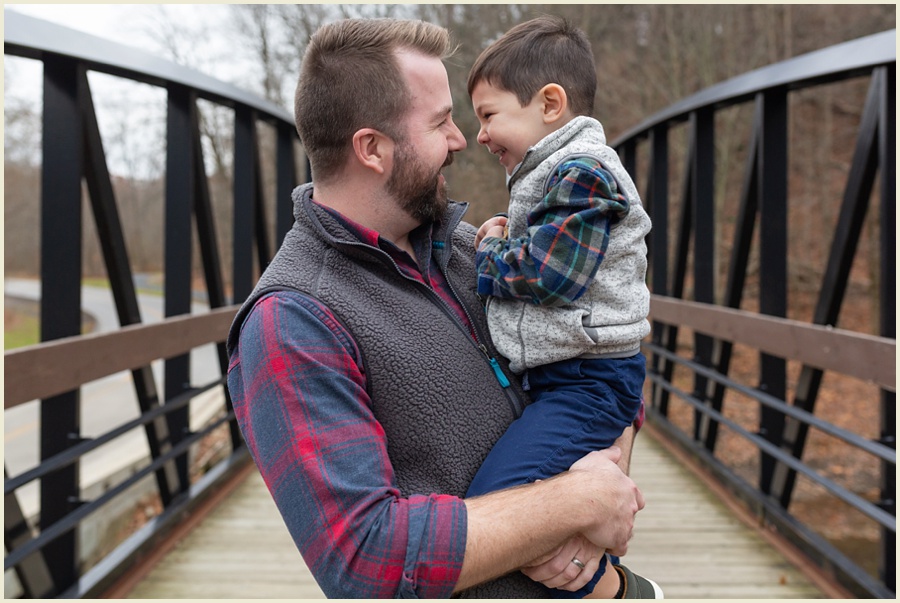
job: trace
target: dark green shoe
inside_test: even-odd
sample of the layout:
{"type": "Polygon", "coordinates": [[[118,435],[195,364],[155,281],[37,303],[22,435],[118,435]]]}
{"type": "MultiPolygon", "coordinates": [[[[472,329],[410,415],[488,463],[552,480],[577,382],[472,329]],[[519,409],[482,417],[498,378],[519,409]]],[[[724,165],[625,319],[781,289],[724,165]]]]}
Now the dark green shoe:
{"type": "Polygon", "coordinates": [[[621,590],[622,594],[616,598],[627,599],[665,599],[664,594],[661,588],[653,581],[635,574],[625,566],[619,565],[612,566],[618,571],[622,584],[621,590]]]}

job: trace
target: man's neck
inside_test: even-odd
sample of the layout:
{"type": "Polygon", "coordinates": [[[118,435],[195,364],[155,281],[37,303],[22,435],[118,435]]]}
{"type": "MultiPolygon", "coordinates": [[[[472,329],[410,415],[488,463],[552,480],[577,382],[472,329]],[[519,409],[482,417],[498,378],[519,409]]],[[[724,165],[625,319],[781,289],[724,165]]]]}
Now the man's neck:
{"type": "Polygon", "coordinates": [[[380,236],[389,241],[415,258],[414,250],[410,240],[410,233],[421,225],[391,199],[383,195],[373,194],[371,186],[354,187],[351,183],[342,182],[335,186],[322,186],[314,184],[313,196],[317,202],[334,210],[363,226],[378,232],[380,236]]]}

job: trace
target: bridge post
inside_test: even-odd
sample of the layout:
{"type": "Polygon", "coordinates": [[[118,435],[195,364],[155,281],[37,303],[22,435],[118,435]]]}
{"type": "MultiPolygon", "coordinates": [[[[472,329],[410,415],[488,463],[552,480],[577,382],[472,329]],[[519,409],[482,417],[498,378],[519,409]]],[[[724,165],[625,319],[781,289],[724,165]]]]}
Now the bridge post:
{"type": "MultiPolygon", "coordinates": [[[[711,304],[715,303],[715,184],[715,126],[713,109],[708,107],[694,112],[691,122],[695,138],[692,165],[693,182],[692,211],[694,244],[693,257],[693,284],[695,301],[711,304]]],[[[712,366],[712,339],[707,335],[694,333],[694,360],[705,367],[712,366]]],[[[709,429],[710,418],[695,408],[694,415],[694,440],[702,441],[709,429]]],[[[709,403],[706,378],[695,372],[693,396],[705,404],[709,403]]]]}
{"type": "MultiPolygon", "coordinates": [[[[669,245],[668,229],[669,225],[669,149],[668,142],[669,128],[666,122],[650,131],[650,154],[646,201],[648,213],[651,217],[653,224],[648,243],[649,265],[652,293],[665,296],[670,294],[668,277],[669,245]]],[[[652,326],[652,340],[655,345],[664,346],[672,339],[675,327],[654,322],[652,326]]],[[[663,416],[667,415],[668,392],[654,383],[652,390],[651,407],[663,416]]],[[[665,366],[671,367],[672,363],[655,354],[648,370],[659,375],[665,366]]]]}
{"type": "Polygon", "coordinates": [[[250,109],[248,118],[250,126],[249,131],[251,138],[250,142],[252,149],[251,164],[250,168],[254,173],[253,203],[255,234],[257,266],[258,274],[262,273],[268,265],[273,255],[269,232],[269,221],[266,216],[267,211],[263,189],[262,167],[260,161],[260,153],[257,123],[258,114],[250,109]]]}
{"type": "MultiPolygon", "coordinates": [[[[876,77],[880,77],[882,81],[879,97],[879,134],[878,139],[881,200],[880,209],[880,273],[880,328],[882,336],[896,339],[896,249],[895,230],[884,225],[896,225],[896,66],[892,65],[878,70],[876,77]]],[[[896,532],[882,527],[880,570],[882,580],[891,591],[896,591],[896,532]]],[[[896,449],[896,392],[881,390],[881,443],[896,449]]],[[[881,506],[896,517],[896,466],[882,460],[881,467],[881,506]]]]}
{"type": "MultiPolygon", "coordinates": [[[[758,99],[762,106],[762,114],[757,175],[759,179],[757,185],[760,232],[759,304],[761,314],[786,318],[787,291],[787,87],[778,87],[760,93],[758,99]]],[[[784,359],[760,353],[760,391],[785,401],[786,391],[786,364],[784,359]]],[[[783,413],[760,404],[760,432],[763,437],[777,446],[781,443],[785,419],[783,413]]],[[[770,495],[776,459],[761,451],[760,456],[760,490],[770,495]]]]}
{"type": "MultiPolygon", "coordinates": [[[[167,113],[167,145],[165,203],[164,316],[169,317],[191,313],[192,251],[192,215],[195,204],[195,190],[193,162],[193,124],[196,120],[196,104],[194,94],[186,87],[170,83],[168,90],[167,113]]],[[[187,353],[164,361],[164,395],[167,403],[190,388],[190,358],[187,353]]],[[[182,407],[167,415],[173,447],[189,435],[189,407],[182,407]]],[[[174,459],[179,482],[179,493],[186,493],[189,487],[189,472],[188,455],[184,454],[174,459]]]]}
{"type": "MultiPolygon", "coordinates": [[[[40,334],[43,342],[81,334],[82,219],[81,184],[83,169],[82,125],[78,97],[86,92],[82,88],[84,67],[72,58],[53,55],[44,58],[43,163],[41,185],[41,283],[40,334]]],[[[75,390],[40,401],[40,458],[43,462],[77,444],[80,439],[80,390],[75,390]]],[[[44,475],[40,484],[40,529],[45,530],[69,514],[80,501],[80,475],[78,462],[44,475]]],[[[78,578],[77,533],[69,530],[45,546],[43,554],[52,575],[55,593],[78,578]]]]}
{"type": "Polygon", "coordinates": [[[256,216],[257,174],[256,129],[252,111],[245,107],[240,107],[235,110],[235,123],[233,205],[233,294],[235,303],[241,303],[248,297],[254,286],[253,249],[256,216]]]}
{"type": "Polygon", "coordinates": [[[283,124],[278,124],[277,129],[277,160],[275,212],[276,232],[275,249],[280,247],[284,237],[293,225],[293,206],[291,194],[297,183],[296,178],[294,143],[296,134],[294,130],[283,124]]]}

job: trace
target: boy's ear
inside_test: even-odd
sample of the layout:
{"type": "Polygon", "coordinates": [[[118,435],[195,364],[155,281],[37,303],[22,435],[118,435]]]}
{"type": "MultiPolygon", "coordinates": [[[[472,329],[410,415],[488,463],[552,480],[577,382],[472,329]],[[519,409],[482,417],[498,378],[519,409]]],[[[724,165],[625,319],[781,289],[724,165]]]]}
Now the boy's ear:
{"type": "Polygon", "coordinates": [[[380,174],[384,174],[391,159],[393,146],[391,139],[379,131],[371,128],[364,128],[357,131],[354,135],[352,141],[353,152],[356,159],[361,165],[380,174]]]}
{"type": "Polygon", "coordinates": [[[564,116],[568,107],[568,101],[566,93],[563,87],[555,83],[546,84],[538,93],[543,109],[543,120],[545,124],[551,124],[564,116]]]}

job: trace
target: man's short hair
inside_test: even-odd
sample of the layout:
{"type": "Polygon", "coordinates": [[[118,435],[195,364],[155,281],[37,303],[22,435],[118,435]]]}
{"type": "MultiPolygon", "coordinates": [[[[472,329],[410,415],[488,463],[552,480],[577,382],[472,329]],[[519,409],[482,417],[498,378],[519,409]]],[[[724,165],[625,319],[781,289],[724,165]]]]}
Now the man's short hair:
{"type": "Polygon", "coordinates": [[[521,106],[526,106],[540,89],[547,84],[556,83],[563,87],[569,100],[569,105],[574,114],[590,116],[593,112],[597,80],[592,50],[587,36],[563,18],[546,15],[517,25],[485,49],[477,59],[470,72],[468,80],[468,90],[470,97],[477,83],[484,81],[491,85],[516,95],[521,106]]]}
{"type": "Polygon", "coordinates": [[[410,95],[397,61],[396,52],[403,49],[442,59],[449,57],[453,51],[448,30],[423,21],[388,19],[348,19],[324,25],[313,34],[305,52],[295,96],[295,116],[296,126],[316,180],[325,181],[334,177],[344,165],[355,132],[363,128],[373,128],[399,141],[405,136],[401,117],[409,107],[410,95]]]}

